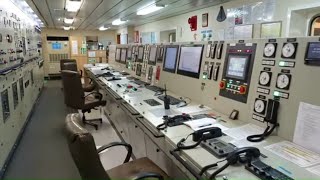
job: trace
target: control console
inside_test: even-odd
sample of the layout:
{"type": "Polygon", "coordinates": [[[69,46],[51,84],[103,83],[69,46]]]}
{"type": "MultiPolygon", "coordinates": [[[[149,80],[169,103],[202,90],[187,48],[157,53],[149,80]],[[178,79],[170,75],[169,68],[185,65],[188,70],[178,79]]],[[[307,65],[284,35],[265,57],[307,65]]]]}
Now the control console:
{"type": "Polygon", "coordinates": [[[253,43],[239,43],[237,44],[228,44],[226,53],[226,56],[222,79],[220,83],[220,96],[235,100],[243,103],[247,103],[248,96],[251,78],[252,71],[254,63],[255,54],[257,45],[253,43]]]}

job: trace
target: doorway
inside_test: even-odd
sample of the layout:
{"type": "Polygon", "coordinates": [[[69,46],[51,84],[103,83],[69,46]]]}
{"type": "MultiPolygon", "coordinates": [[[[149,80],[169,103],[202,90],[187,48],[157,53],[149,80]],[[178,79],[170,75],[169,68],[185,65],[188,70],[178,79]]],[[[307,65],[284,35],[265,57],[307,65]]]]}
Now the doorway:
{"type": "Polygon", "coordinates": [[[313,18],[311,19],[310,23],[309,36],[320,36],[320,14],[317,15],[313,18]]]}
{"type": "Polygon", "coordinates": [[[121,34],[117,34],[117,44],[121,44],[121,34]]]}

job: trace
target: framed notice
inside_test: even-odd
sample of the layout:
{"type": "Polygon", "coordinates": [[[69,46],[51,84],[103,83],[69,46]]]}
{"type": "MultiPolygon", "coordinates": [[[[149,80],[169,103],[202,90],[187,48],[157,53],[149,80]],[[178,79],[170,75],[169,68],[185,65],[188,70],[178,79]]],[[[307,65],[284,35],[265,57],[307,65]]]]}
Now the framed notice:
{"type": "Polygon", "coordinates": [[[260,32],[261,30],[260,37],[263,38],[276,38],[281,37],[282,23],[283,22],[279,21],[277,22],[272,22],[262,23],[261,26],[260,32]]]}
{"type": "Polygon", "coordinates": [[[253,24],[249,24],[251,25],[239,25],[234,27],[234,39],[252,39],[253,35],[253,24]]]}
{"type": "Polygon", "coordinates": [[[202,14],[202,27],[208,27],[208,13],[204,13],[206,14],[202,14]]]}

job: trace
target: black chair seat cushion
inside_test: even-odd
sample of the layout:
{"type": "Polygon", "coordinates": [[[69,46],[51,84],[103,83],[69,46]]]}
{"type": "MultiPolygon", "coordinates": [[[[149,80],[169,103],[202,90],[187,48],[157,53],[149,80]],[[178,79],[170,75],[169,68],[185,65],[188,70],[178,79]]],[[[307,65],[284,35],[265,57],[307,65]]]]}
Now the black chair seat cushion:
{"type": "Polygon", "coordinates": [[[88,85],[86,86],[87,85],[82,85],[84,91],[87,92],[91,92],[95,90],[95,85],[93,84],[88,85]]]}
{"type": "Polygon", "coordinates": [[[128,179],[136,177],[134,176],[140,173],[147,172],[157,173],[163,176],[165,180],[169,178],[168,175],[155,164],[149,159],[146,157],[144,157],[121,165],[109,170],[107,170],[107,173],[111,179],[128,179]]]}
{"type": "Polygon", "coordinates": [[[84,105],[82,109],[82,111],[86,111],[96,108],[94,107],[104,106],[106,105],[106,101],[101,100],[103,101],[101,101],[97,99],[93,99],[95,100],[86,100],[84,105]]]}

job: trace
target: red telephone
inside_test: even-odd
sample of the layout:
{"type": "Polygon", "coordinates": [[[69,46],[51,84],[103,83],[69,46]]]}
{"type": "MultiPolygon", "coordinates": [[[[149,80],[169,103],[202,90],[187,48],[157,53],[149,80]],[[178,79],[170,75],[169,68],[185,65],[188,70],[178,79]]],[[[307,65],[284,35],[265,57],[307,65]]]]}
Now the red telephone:
{"type": "Polygon", "coordinates": [[[193,16],[189,18],[188,21],[188,22],[190,26],[191,31],[196,31],[197,29],[197,16],[193,16]]]}

